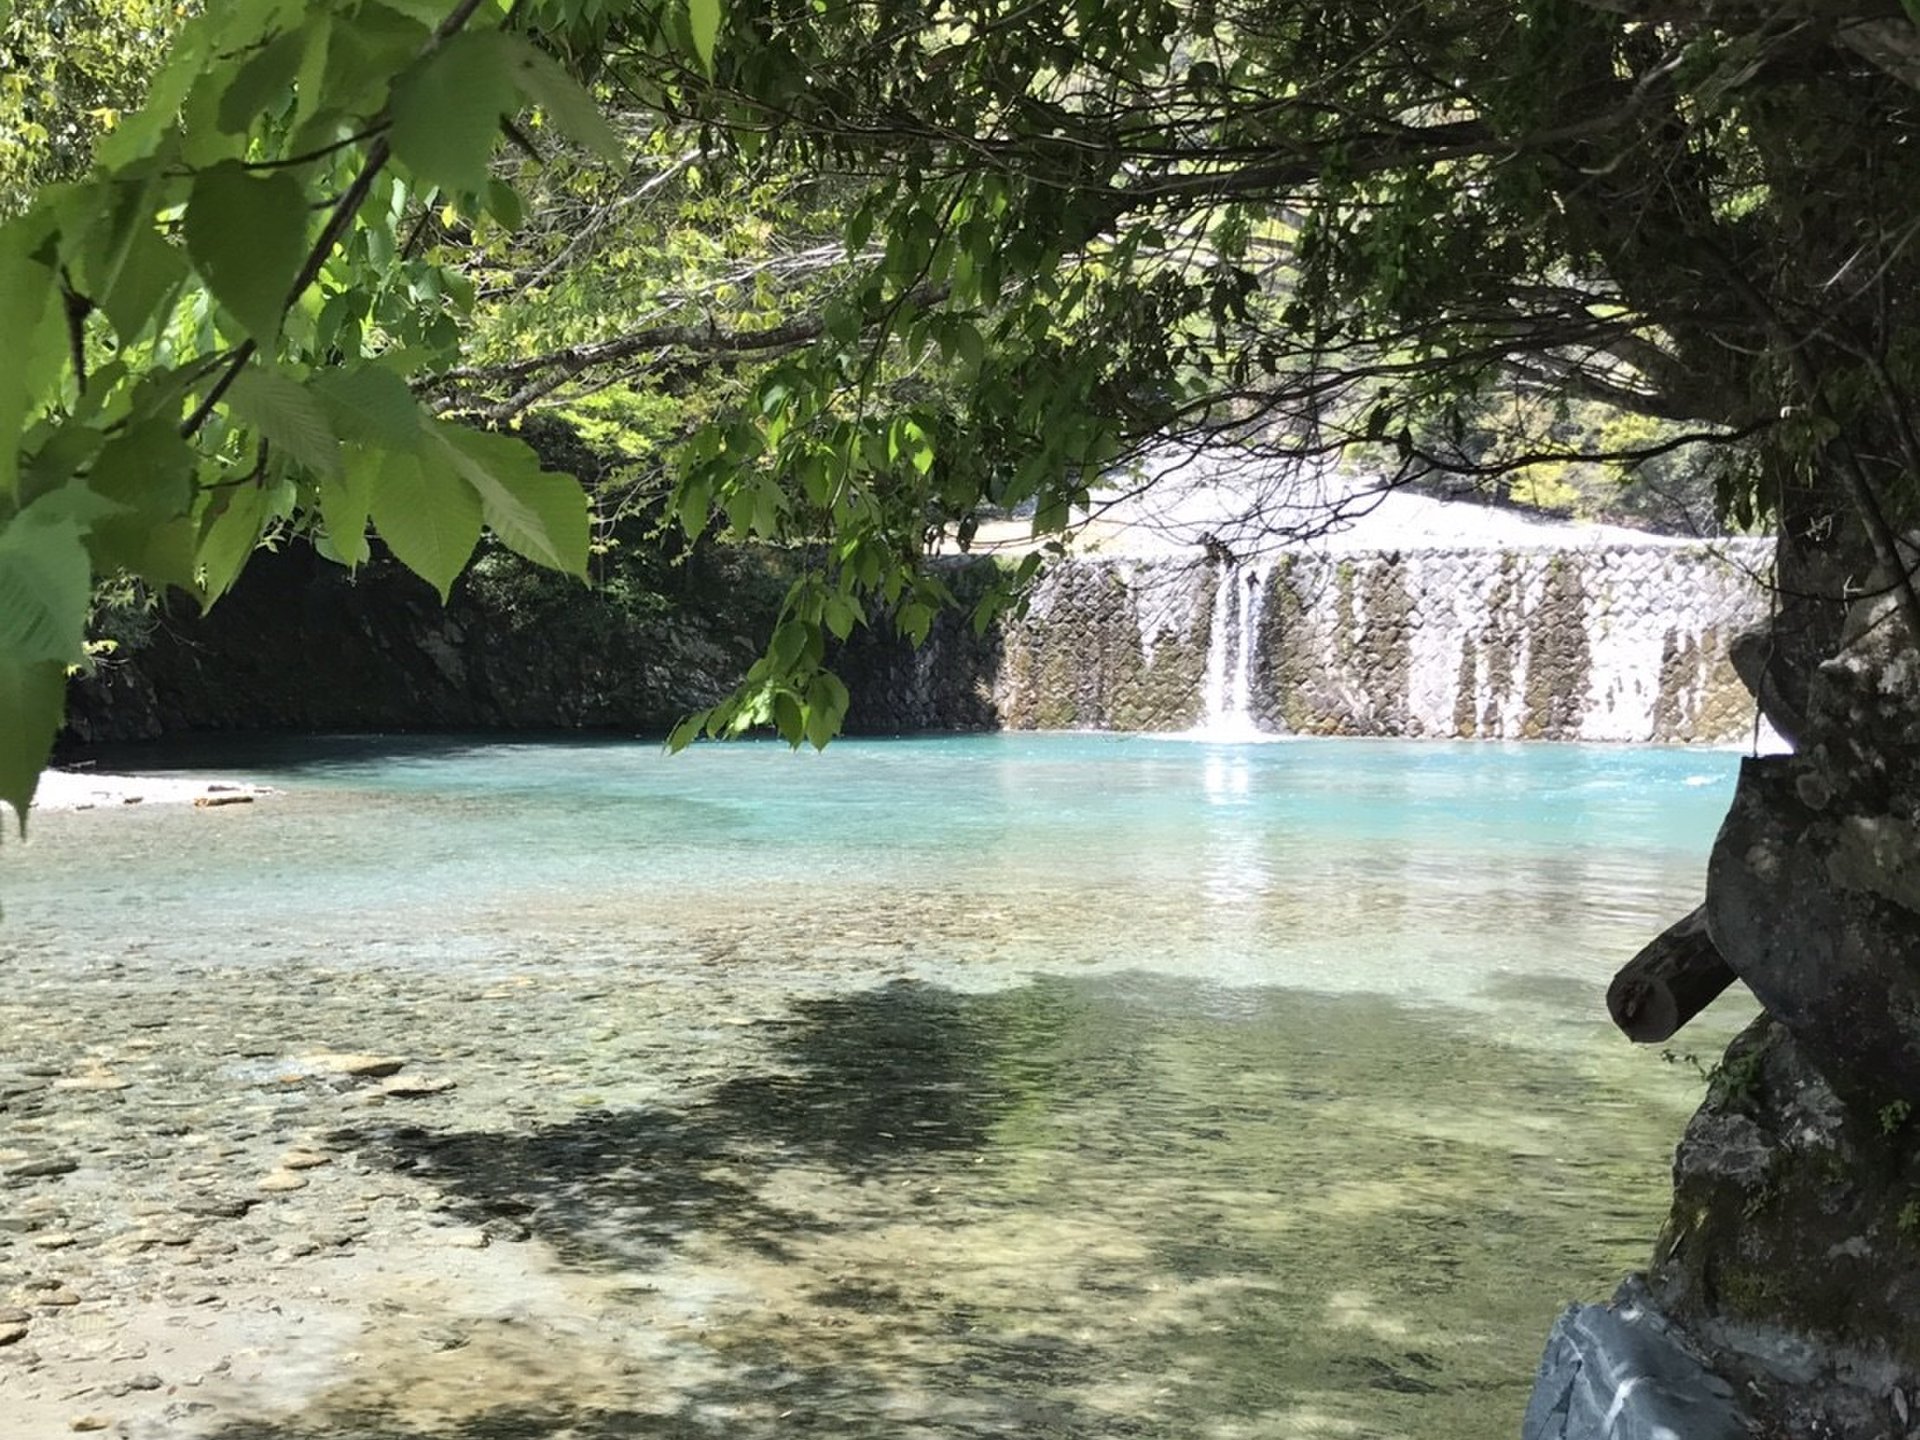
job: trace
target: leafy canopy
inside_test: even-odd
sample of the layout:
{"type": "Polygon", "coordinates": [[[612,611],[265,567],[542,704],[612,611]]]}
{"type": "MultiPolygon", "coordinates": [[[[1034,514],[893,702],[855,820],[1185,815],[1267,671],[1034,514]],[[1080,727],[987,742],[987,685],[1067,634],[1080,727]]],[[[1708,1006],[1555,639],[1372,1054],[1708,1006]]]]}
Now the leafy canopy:
{"type": "MultiPolygon", "coordinates": [[[[917,638],[952,596],[918,561],[936,537],[967,541],[984,512],[1029,514],[1044,539],[1100,504],[1103,478],[1171,436],[1312,464],[1358,450],[1402,477],[1493,474],[1582,457],[1651,464],[1701,441],[1718,446],[1720,502],[1738,518],[1776,511],[1807,535],[1833,530],[1839,493],[1887,559],[1920,491],[1912,406],[1920,153],[1907,18],[1682,2],[1645,21],[1581,0],[1393,5],[1384,1],[948,0],[934,10],[903,0],[238,0],[177,24],[144,106],[84,110],[101,135],[89,170],[51,142],[13,183],[41,186],[0,233],[0,793],[23,810],[59,715],[60,676],[82,660],[89,579],[120,573],[215,601],[258,545],[302,534],[349,566],[367,557],[369,530],[445,594],[484,527],[538,563],[583,572],[593,504],[497,428],[542,405],[621,432],[683,529],[795,546],[811,562],[743,689],[674,738],[770,723],[793,742],[825,743],[845,709],[829,646],[882,613],[917,638]],[[1593,400],[1659,425],[1567,426],[1566,400],[1593,400]],[[1477,419],[1499,407],[1523,418],[1519,433],[1490,446],[1477,419]]],[[[1038,561],[1032,557],[975,611],[985,625],[1038,561]]]]}
{"type": "MultiPolygon", "coordinates": [[[[584,576],[589,542],[589,500],[571,479],[545,473],[520,441],[439,418],[411,394],[408,377],[452,362],[470,292],[448,266],[413,254],[405,228],[430,210],[478,214],[512,207],[512,190],[489,172],[502,127],[527,111],[609,158],[619,150],[593,102],[527,24],[500,5],[244,0],[212,8],[179,26],[143,109],[124,116],[99,107],[108,126],[85,177],[41,185],[0,238],[0,521],[0,798],[24,813],[60,715],[65,673],[85,661],[85,625],[93,577],[123,574],[215,602],[257,545],[303,531],[348,565],[365,558],[369,522],[396,555],[445,593],[487,526],[508,546],[546,566],[584,576]]],[[[75,171],[62,138],[17,96],[11,114],[42,156],[32,181],[75,171]]],[[[44,39],[80,16],[58,7],[37,33],[44,39]]],[[[13,16],[4,34],[15,44],[25,22],[13,16]]]]}

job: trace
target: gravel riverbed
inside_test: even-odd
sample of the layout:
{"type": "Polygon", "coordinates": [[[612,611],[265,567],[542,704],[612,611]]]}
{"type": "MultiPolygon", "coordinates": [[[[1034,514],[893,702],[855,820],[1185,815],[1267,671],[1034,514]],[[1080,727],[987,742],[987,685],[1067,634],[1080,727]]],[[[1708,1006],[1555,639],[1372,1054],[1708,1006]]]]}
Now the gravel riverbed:
{"type": "MultiPolygon", "coordinates": [[[[310,1436],[443,1434],[473,1415],[548,1416],[518,1433],[561,1436],[610,1407],[673,1410],[683,1385],[711,1375],[697,1275],[665,1299],[647,1246],[612,1235],[591,1266],[562,1263],[557,1253],[604,1216],[577,1212],[565,1175],[604,1177],[634,1158],[590,1122],[610,1105],[642,1103],[720,1075],[715,1044],[692,1056],[661,1020],[667,998],[643,977],[610,986],[605,966],[551,957],[492,974],[385,968],[377,951],[303,956],[296,937],[261,935],[262,958],[181,966],[176,948],[135,940],[80,963],[0,924],[0,1436],[13,1440],[92,1432],[134,1440],[287,1440],[310,1436]],[[513,1136],[548,1136],[541,1156],[508,1155],[513,1136]]],[[[733,1026],[750,1026],[755,1007],[741,998],[733,1026]]],[[[114,824],[104,816],[72,816],[66,824],[114,824]]]]}

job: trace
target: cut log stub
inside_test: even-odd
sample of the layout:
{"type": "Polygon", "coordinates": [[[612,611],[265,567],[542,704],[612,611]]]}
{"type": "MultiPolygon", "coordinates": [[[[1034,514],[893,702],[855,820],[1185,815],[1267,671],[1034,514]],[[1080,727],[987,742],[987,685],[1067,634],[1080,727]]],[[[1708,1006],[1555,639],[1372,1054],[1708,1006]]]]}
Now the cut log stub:
{"type": "Polygon", "coordinates": [[[1629,960],[1610,985],[1606,1001],[1614,1022],[1623,1033],[1640,1044],[1666,1041],[1714,1000],[1737,978],[1708,935],[1704,905],[1666,930],[1629,960]]]}

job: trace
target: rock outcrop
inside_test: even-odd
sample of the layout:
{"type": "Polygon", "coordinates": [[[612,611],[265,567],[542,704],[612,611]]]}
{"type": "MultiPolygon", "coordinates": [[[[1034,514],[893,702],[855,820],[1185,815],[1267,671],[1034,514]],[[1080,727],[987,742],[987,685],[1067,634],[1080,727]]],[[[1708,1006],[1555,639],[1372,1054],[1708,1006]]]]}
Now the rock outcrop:
{"type": "MultiPolygon", "coordinates": [[[[1704,911],[1713,947],[1766,1009],[1726,1052],[1674,1158],[1674,1204],[1646,1281],[1649,1304],[1708,1355],[1768,1437],[1883,1440],[1920,1435],[1920,652],[1890,596],[1855,603],[1836,652],[1809,675],[1777,674],[1750,642],[1740,668],[1798,745],[1794,754],[1747,760],[1711,858],[1704,911]]],[[[1560,1440],[1600,1440],[1627,1432],[1592,1424],[1542,1432],[1560,1440]]],[[[1535,1403],[1548,1406],[1562,1387],[1548,1364],[1535,1403]]]]}
{"type": "Polygon", "coordinates": [[[751,556],[704,555],[676,568],[619,557],[591,589],[493,548],[483,553],[443,607],[429,587],[391,560],[378,558],[353,575],[296,543],[255,556],[236,588],[202,618],[185,602],[156,616],[142,641],[69,689],[68,738],[81,743],[143,739],[171,733],[222,730],[360,731],[617,729],[662,734],[682,716],[727,692],[759,651],[783,585],[751,556]]]}

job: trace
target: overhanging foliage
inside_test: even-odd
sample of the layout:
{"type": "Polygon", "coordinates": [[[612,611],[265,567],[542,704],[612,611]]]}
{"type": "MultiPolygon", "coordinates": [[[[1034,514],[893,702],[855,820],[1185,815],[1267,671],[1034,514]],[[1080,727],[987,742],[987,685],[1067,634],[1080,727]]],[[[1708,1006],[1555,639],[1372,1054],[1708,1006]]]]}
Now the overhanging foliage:
{"type": "Polygon", "coordinates": [[[1606,452],[1627,463],[1698,440],[1723,446],[1721,502],[1737,517],[1774,513],[1810,538],[1864,524],[1884,565],[1904,569],[1894,532],[1913,517],[1920,452],[1911,413],[1920,190],[1911,21],[1896,8],[1580,4],[1077,0],[1073,4],[662,0],[241,0],[182,23],[139,111],[115,118],[83,177],[64,152],[8,182],[43,184],[0,240],[0,797],[23,811],[54,730],[65,669],[84,662],[88,580],[120,572],[214,602],[257,544],[302,532],[347,565],[365,557],[368,528],[445,593],[484,526],[541,564],[584,572],[591,501],[495,426],[538,404],[607,407],[664,459],[680,524],[801,547],[814,560],[743,691],[676,737],[770,722],[791,740],[825,742],[845,709],[826,646],[883,607],[912,635],[951,597],[915,563],[930,535],[969,532],[983,506],[1030,509],[1043,538],[1095,503],[1102,475],[1169,434],[1311,463],[1359,450],[1400,474],[1493,472],[1582,452],[1553,435],[1488,447],[1473,407],[1494,388],[1593,400],[1664,421],[1606,452]]]}

